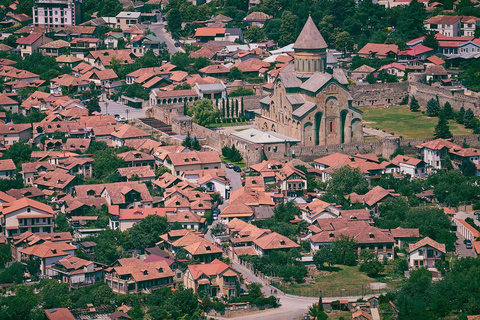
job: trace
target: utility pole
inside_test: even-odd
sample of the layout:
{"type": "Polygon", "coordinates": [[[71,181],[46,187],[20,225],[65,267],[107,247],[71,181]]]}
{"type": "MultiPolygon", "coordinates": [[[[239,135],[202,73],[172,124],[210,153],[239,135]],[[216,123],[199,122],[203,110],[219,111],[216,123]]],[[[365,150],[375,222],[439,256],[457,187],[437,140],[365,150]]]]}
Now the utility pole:
{"type": "Polygon", "coordinates": [[[127,123],[128,121],[129,110],[127,107],[126,111],[127,117],[127,123]]]}
{"type": "Polygon", "coordinates": [[[106,115],[108,115],[108,102],[109,101],[105,100],[105,107],[106,115]]]}

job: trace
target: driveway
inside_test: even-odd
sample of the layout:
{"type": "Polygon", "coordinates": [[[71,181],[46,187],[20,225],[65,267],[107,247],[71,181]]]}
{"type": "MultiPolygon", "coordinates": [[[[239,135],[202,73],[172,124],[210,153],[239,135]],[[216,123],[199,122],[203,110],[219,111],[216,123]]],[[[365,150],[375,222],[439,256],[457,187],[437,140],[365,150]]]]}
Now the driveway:
{"type": "Polygon", "coordinates": [[[172,38],[170,33],[166,31],[165,26],[165,22],[157,22],[159,23],[155,23],[148,25],[149,29],[153,32],[154,32],[157,37],[165,42],[167,46],[168,51],[172,54],[176,53],[178,51],[185,52],[184,48],[179,47],[175,47],[175,42],[172,38]]]}
{"type": "Polygon", "coordinates": [[[124,117],[129,120],[140,118],[145,118],[145,111],[142,109],[138,109],[129,107],[118,103],[112,100],[107,100],[108,106],[106,106],[106,102],[102,101],[99,103],[101,108],[101,114],[109,114],[114,115],[118,114],[120,117],[124,117]]]}
{"type": "Polygon", "coordinates": [[[472,249],[467,249],[465,244],[464,243],[464,239],[465,239],[460,233],[456,232],[457,240],[455,244],[456,250],[457,255],[462,258],[471,257],[475,258],[475,254],[473,250],[473,246],[472,245],[472,249]]]}
{"type": "Polygon", "coordinates": [[[241,178],[240,173],[235,172],[233,169],[231,169],[225,168],[226,173],[226,177],[230,180],[230,184],[231,190],[232,191],[236,190],[242,187],[241,182],[241,178]]]}

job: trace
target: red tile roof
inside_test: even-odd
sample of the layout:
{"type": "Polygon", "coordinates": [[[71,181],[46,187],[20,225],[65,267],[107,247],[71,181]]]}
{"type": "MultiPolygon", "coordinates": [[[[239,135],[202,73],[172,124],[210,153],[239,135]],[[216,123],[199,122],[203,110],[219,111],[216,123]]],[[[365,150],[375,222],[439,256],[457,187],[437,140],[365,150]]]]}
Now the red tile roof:
{"type": "Polygon", "coordinates": [[[409,244],[409,252],[411,252],[425,246],[429,246],[436,249],[441,252],[446,253],[446,249],[445,244],[441,244],[428,237],[426,237],[421,240],[413,244],[409,244]]]}
{"type": "Polygon", "coordinates": [[[31,45],[33,44],[41,38],[43,37],[43,34],[29,34],[28,36],[17,39],[16,43],[19,44],[31,45]]]}

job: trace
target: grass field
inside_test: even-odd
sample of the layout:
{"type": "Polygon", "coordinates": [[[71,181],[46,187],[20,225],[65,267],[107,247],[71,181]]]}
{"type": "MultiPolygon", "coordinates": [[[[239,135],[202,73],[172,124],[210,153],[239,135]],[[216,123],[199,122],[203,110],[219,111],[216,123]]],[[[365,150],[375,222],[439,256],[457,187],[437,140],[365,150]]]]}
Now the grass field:
{"type": "MultiPolygon", "coordinates": [[[[429,117],[419,112],[411,112],[408,106],[393,106],[387,109],[382,107],[366,107],[360,108],[363,112],[363,120],[368,123],[365,125],[375,129],[384,130],[388,133],[392,133],[405,138],[411,138],[432,137],[434,133],[434,129],[438,121],[438,117],[429,117]]],[[[458,124],[452,120],[449,120],[450,131],[455,135],[471,134],[472,130],[466,128],[462,125],[458,124]]]]}
{"type": "Polygon", "coordinates": [[[327,313],[328,317],[328,319],[334,320],[345,319],[351,319],[352,313],[353,312],[344,311],[340,311],[336,310],[329,313],[327,313]]]}
{"type": "Polygon", "coordinates": [[[221,156],[221,161],[226,164],[227,163],[231,163],[236,166],[240,167],[242,169],[246,167],[246,163],[242,160],[241,162],[233,162],[226,159],[225,157],[221,156]]]}
{"type": "Polygon", "coordinates": [[[393,288],[401,284],[398,281],[392,282],[392,279],[399,277],[394,275],[390,265],[385,265],[385,273],[376,278],[369,278],[366,274],[359,271],[359,266],[352,266],[336,265],[332,267],[332,272],[328,269],[320,271],[316,270],[309,270],[309,275],[315,279],[315,283],[292,284],[278,287],[286,293],[304,296],[314,297],[322,295],[323,297],[342,296],[358,296],[373,293],[370,287],[370,283],[377,282],[382,282],[387,283],[388,288],[393,288]]]}

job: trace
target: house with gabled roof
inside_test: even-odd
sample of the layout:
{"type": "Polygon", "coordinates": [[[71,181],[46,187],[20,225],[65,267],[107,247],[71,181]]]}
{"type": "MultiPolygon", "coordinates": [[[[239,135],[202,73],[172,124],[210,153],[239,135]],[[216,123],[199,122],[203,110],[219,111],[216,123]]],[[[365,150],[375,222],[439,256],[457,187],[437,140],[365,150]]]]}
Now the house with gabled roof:
{"type": "Polygon", "coordinates": [[[306,221],[312,225],[317,219],[330,218],[335,218],[341,216],[341,207],[334,204],[331,204],[317,198],[314,199],[314,200],[301,208],[302,214],[302,219],[306,221]]]}
{"type": "Polygon", "coordinates": [[[22,198],[3,205],[0,216],[0,220],[2,227],[2,233],[7,237],[11,237],[22,234],[27,231],[34,233],[51,233],[53,230],[53,225],[54,211],[50,206],[28,198],[22,198]]]}
{"type": "Polygon", "coordinates": [[[173,153],[168,153],[165,159],[164,166],[170,169],[173,175],[181,177],[184,172],[190,170],[213,169],[217,169],[221,168],[221,160],[219,155],[217,151],[208,151],[204,152],[196,151],[189,151],[191,152],[173,153]]]}
{"type": "Polygon", "coordinates": [[[78,198],[95,198],[102,197],[107,200],[108,205],[118,205],[122,208],[133,207],[139,207],[148,208],[152,207],[153,199],[148,190],[145,184],[135,181],[124,182],[104,184],[84,185],[79,185],[75,186],[75,193],[78,198]]]}
{"type": "Polygon", "coordinates": [[[443,139],[435,139],[421,144],[416,147],[421,155],[422,159],[427,165],[435,169],[443,169],[445,166],[445,158],[448,154],[449,150],[453,148],[460,148],[462,147],[454,143],[449,140],[443,139]]]}
{"type": "Polygon", "coordinates": [[[413,178],[423,177],[426,173],[426,164],[423,160],[402,155],[398,155],[390,161],[399,167],[399,171],[405,175],[409,175],[413,178]]]}
{"type": "Polygon", "coordinates": [[[279,187],[283,194],[286,195],[290,193],[305,193],[307,189],[307,180],[304,172],[287,164],[274,160],[265,160],[260,163],[255,164],[250,166],[250,169],[255,173],[263,177],[266,185],[273,184],[279,187]]]}
{"type": "Polygon", "coordinates": [[[235,297],[239,295],[240,291],[240,274],[223,262],[217,259],[216,259],[211,262],[206,264],[197,264],[189,265],[184,274],[183,281],[185,288],[192,289],[194,293],[205,292],[210,297],[235,297]]]}
{"type": "Polygon", "coordinates": [[[424,267],[430,269],[434,269],[436,262],[442,259],[446,253],[446,249],[445,244],[441,244],[428,237],[426,237],[421,240],[415,243],[410,244],[408,249],[409,253],[407,258],[409,265],[409,269],[416,269],[424,267]]]}
{"type": "Polygon", "coordinates": [[[309,239],[313,251],[319,250],[321,246],[333,244],[338,238],[347,237],[353,239],[357,244],[357,255],[360,255],[361,251],[367,249],[373,251],[379,258],[394,259],[394,238],[386,232],[381,229],[371,226],[369,221],[364,220],[350,219],[344,216],[339,218],[319,219],[309,229],[313,234],[309,239]]]}
{"type": "Polygon", "coordinates": [[[34,53],[38,52],[39,47],[45,43],[51,40],[51,39],[45,37],[44,34],[34,34],[32,33],[27,36],[16,39],[17,47],[20,51],[20,55],[24,58],[33,54],[34,53]]]}
{"type": "Polygon", "coordinates": [[[103,280],[103,271],[105,266],[92,261],[69,255],[55,262],[46,268],[46,275],[53,279],[57,279],[62,282],[68,284],[69,288],[79,288],[95,284],[103,280]]]}
{"type": "Polygon", "coordinates": [[[173,287],[173,278],[174,274],[166,262],[162,260],[149,262],[142,261],[133,257],[131,258],[123,258],[118,260],[109,268],[105,269],[105,283],[112,289],[114,293],[121,294],[130,294],[149,293],[161,287],[173,287]]]}
{"type": "Polygon", "coordinates": [[[345,197],[353,203],[357,202],[364,204],[367,209],[372,211],[376,213],[380,204],[389,198],[396,197],[400,196],[400,194],[395,192],[395,190],[389,189],[387,190],[380,186],[376,186],[369,191],[365,195],[360,195],[354,192],[345,197]]]}
{"type": "Polygon", "coordinates": [[[76,181],[76,177],[68,173],[68,171],[57,167],[54,171],[47,172],[33,181],[33,185],[37,187],[42,190],[47,190],[61,194],[66,194],[72,192],[76,181]]]}
{"type": "Polygon", "coordinates": [[[33,259],[40,261],[40,270],[42,275],[46,275],[47,268],[57,261],[58,261],[68,256],[74,256],[77,249],[77,247],[65,242],[60,241],[56,242],[46,241],[45,242],[38,244],[33,245],[21,250],[20,250],[22,262],[26,262],[33,259]]]}
{"type": "Polygon", "coordinates": [[[16,166],[12,159],[3,159],[5,160],[0,160],[0,179],[14,179],[16,174],[16,166]]]}
{"type": "Polygon", "coordinates": [[[275,250],[286,251],[291,249],[301,247],[297,243],[282,235],[275,232],[273,232],[253,240],[253,246],[259,256],[266,255],[275,250]]]}

